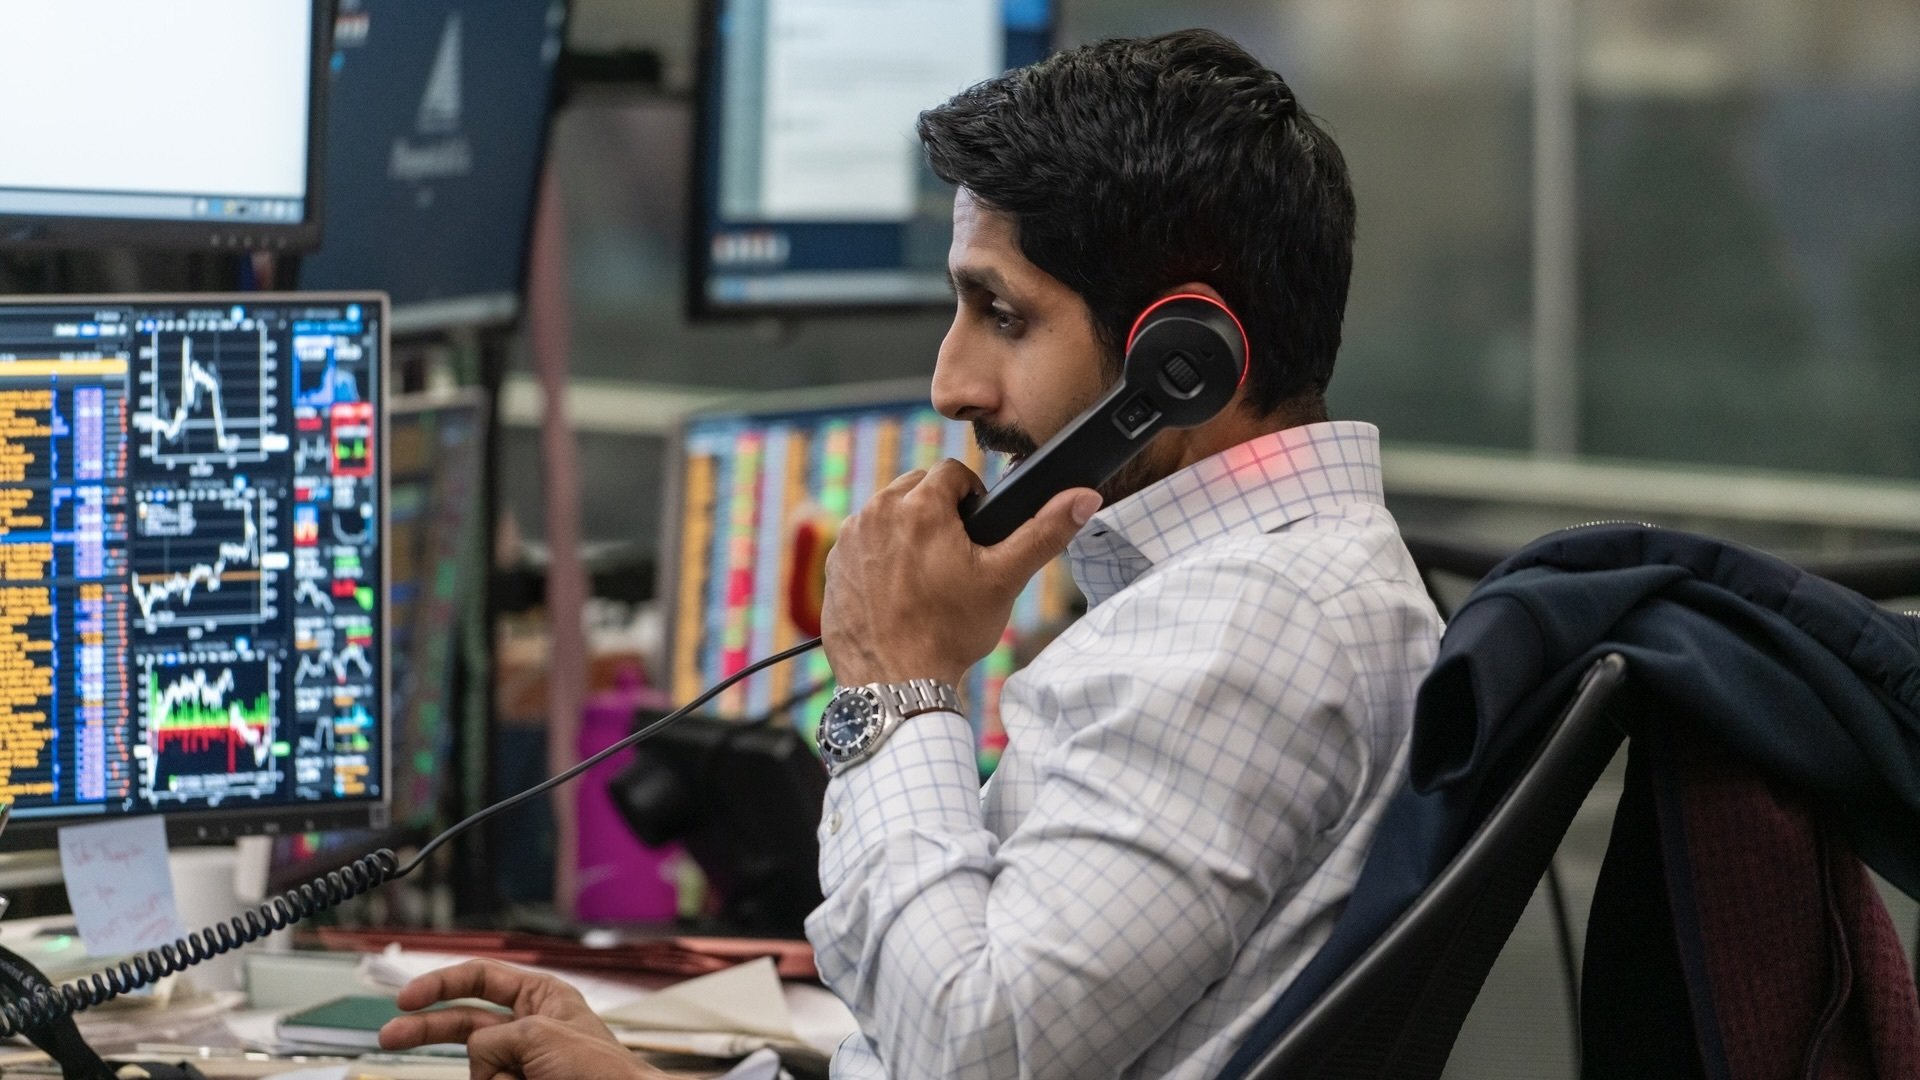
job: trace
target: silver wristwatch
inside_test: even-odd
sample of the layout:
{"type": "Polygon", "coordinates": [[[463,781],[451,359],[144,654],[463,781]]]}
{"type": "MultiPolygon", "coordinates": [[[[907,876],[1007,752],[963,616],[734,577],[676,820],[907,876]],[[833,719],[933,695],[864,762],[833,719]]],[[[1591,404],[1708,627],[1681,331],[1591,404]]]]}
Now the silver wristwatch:
{"type": "Polygon", "coordinates": [[[836,774],[872,755],[891,732],[910,716],[937,710],[961,711],[958,691],[951,684],[931,679],[913,679],[900,682],[843,687],[836,692],[824,710],[818,730],[818,745],[830,771],[836,774]]]}

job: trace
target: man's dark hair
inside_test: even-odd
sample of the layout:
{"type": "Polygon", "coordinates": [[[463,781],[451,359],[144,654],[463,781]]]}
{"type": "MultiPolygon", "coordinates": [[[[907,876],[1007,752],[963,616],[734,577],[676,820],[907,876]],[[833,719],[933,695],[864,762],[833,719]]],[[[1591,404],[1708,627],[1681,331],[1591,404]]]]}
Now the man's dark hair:
{"type": "Polygon", "coordinates": [[[1227,38],[1209,31],[1187,30],[1149,38],[1105,41],[1068,50],[976,85],[920,116],[918,130],[936,175],[969,190],[984,207],[1012,215],[1023,256],[1079,294],[1090,307],[1100,338],[1117,354],[1137,315],[1168,287],[1195,280],[1216,288],[1242,321],[1250,341],[1247,405],[1262,416],[1287,405],[1316,404],[1334,369],[1351,269],[1356,209],[1344,160],[1334,142],[1302,111],[1285,81],[1227,38]]]}

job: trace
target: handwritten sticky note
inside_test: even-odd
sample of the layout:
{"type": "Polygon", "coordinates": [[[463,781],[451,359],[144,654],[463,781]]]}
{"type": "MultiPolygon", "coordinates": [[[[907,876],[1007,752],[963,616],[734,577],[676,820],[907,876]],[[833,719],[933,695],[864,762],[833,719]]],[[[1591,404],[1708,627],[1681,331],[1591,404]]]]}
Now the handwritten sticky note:
{"type": "Polygon", "coordinates": [[[59,846],[68,897],[81,938],[91,954],[105,956],[146,950],[184,935],[169,871],[163,818],[142,816],[59,829],[59,846]]]}

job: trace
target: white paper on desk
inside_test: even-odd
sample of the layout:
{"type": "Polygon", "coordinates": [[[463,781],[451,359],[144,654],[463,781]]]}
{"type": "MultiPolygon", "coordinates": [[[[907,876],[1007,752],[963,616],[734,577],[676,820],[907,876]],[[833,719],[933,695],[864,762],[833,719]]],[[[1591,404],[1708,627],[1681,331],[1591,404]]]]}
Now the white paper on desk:
{"type": "Polygon", "coordinates": [[[796,1034],[799,1039],[830,1057],[844,1040],[859,1030],[857,1020],[843,1002],[829,990],[809,984],[788,982],[782,986],[796,1034]]]}
{"type": "Polygon", "coordinates": [[[236,990],[208,994],[180,994],[164,1004],[156,1000],[130,1002],[124,997],[100,1008],[87,1010],[74,1018],[82,1037],[96,1046],[123,1046],[146,1042],[189,1042],[193,1033],[206,1026],[213,1025],[244,1002],[244,995],[236,990]]]}
{"type": "Polygon", "coordinates": [[[799,1039],[772,959],[764,957],[669,986],[600,1016],[609,1023],[637,1029],[694,1032],[722,1032],[755,1035],[792,1042],[799,1039]]]}
{"type": "Polygon", "coordinates": [[[164,820],[158,815],[144,815],[100,823],[64,827],[59,830],[59,846],[67,893],[79,933],[91,956],[107,956],[144,951],[184,936],[168,867],[164,820]]]}
{"type": "Polygon", "coordinates": [[[781,1080],[790,1076],[782,1068],[778,1055],[770,1049],[762,1049],[756,1051],[738,1063],[723,1076],[720,1080],[781,1080]]]}
{"type": "MultiPolygon", "coordinates": [[[[381,953],[369,956],[363,961],[362,976],[377,988],[396,990],[418,976],[473,959],[467,955],[406,950],[397,943],[391,943],[381,953]]],[[[604,1017],[611,1011],[648,996],[650,991],[614,980],[552,969],[515,965],[531,971],[554,976],[579,990],[593,1011],[604,1017]]]]}

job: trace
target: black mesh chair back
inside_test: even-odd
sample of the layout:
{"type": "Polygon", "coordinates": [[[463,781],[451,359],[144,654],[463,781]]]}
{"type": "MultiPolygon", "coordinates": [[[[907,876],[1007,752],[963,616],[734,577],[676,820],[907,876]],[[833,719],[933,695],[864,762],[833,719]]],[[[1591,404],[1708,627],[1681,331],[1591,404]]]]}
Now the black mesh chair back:
{"type": "Polygon", "coordinates": [[[1428,1080],[1440,1075],[1471,1006],[1584,799],[1624,738],[1607,714],[1606,704],[1625,679],[1626,663],[1618,654],[1607,654],[1588,669],[1570,703],[1524,772],[1441,874],[1415,902],[1255,1064],[1247,1076],[1263,1080],[1428,1080]]]}

